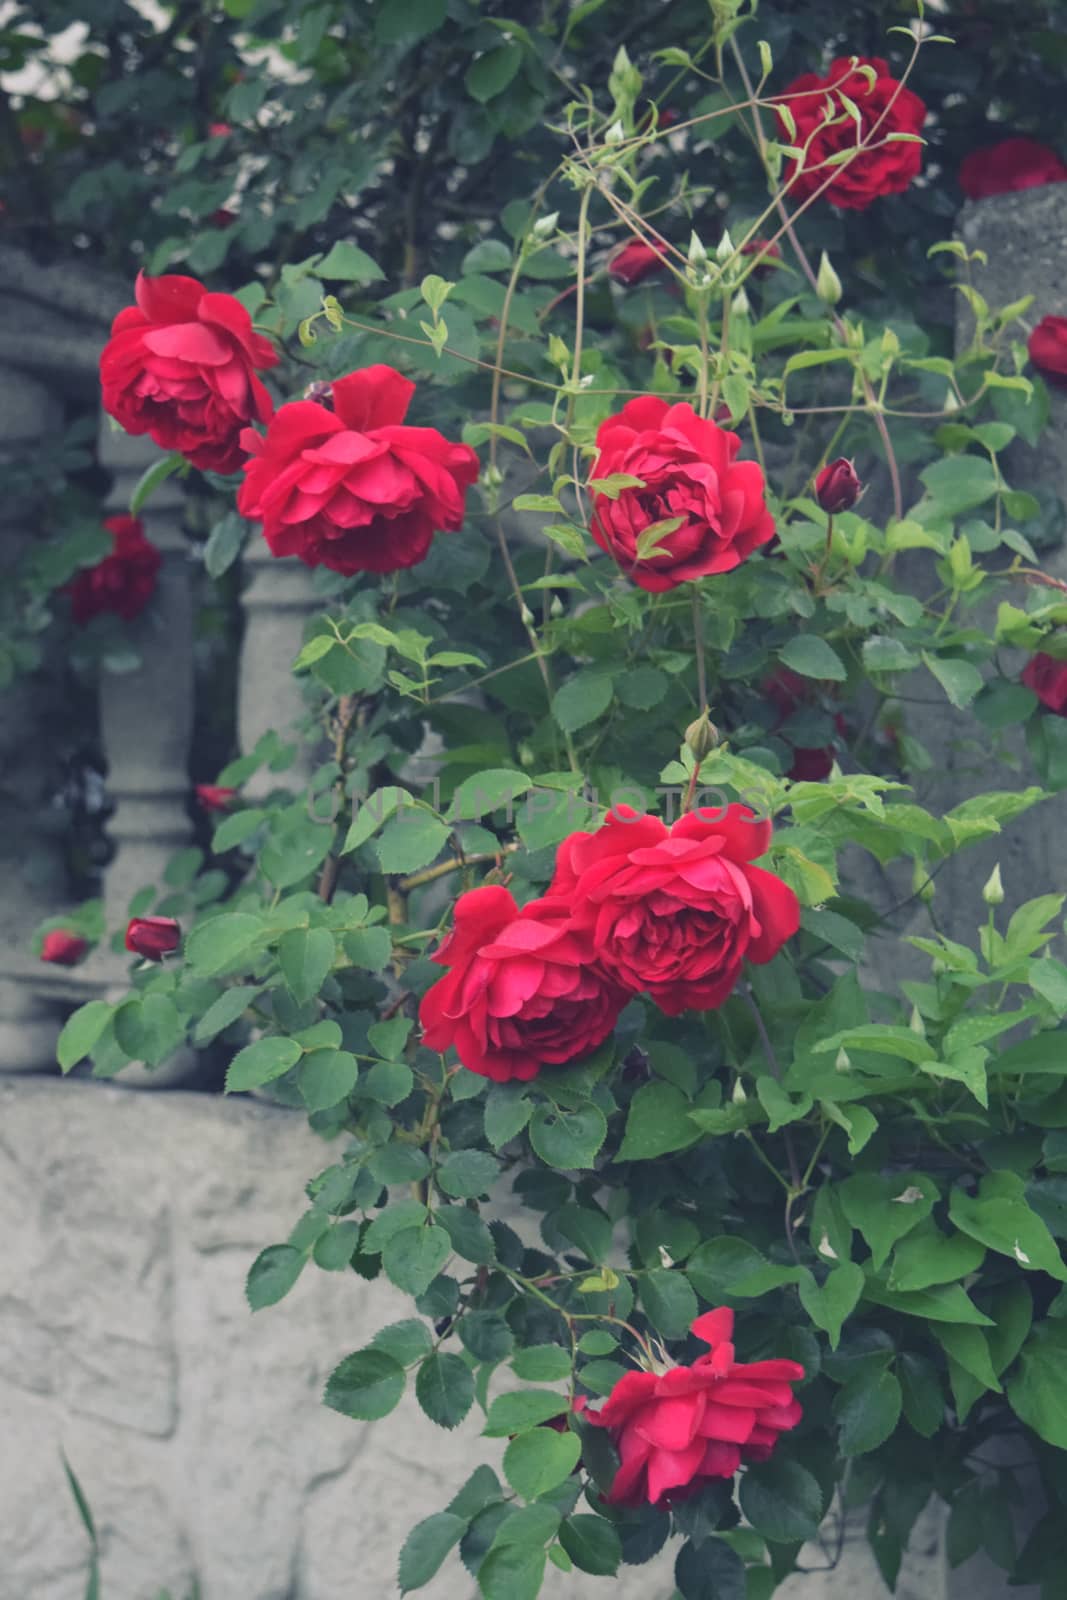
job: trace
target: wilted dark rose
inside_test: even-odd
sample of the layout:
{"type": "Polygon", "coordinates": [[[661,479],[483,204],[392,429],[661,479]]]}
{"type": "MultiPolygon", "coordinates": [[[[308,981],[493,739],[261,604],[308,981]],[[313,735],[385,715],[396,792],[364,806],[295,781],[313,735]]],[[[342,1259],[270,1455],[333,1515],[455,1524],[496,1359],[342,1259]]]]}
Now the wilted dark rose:
{"type": "Polygon", "coordinates": [[[966,196],[973,200],[1047,184],[1067,181],[1067,167],[1057,154],[1047,146],[1028,138],[1019,137],[1004,140],[989,147],[970,152],[960,165],[959,182],[966,196]]]}
{"type": "Polygon", "coordinates": [[[419,1011],[426,1046],[441,1052],[452,1046],[467,1069],[499,1082],[534,1078],[544,1065],[560,1065],[593,1052],[612,1030],[628,995],[595,964],[588,937],[574,928],[570,906],[563,901],[535,900],[520,910],[510,893],[500,886],[485,886],[462,895],[455,905],[454,928],[432,959],[451,970],[424,994],[419,1011]]]}
{"type": "Polygon", "coordinates": [[[1028,662],[1021,675],[1021,681],[1035,693],[1042,704],[1059,716],[1067,716],[1067,661],[1058,660],[1045,653],[1037,653],[1028,662]]]}
{"type": "Polygon", "coordinates": [[[95,565],[79,572],[65,588],[71,599],[71,615],[76,624],[84,624],[102,613],[112,613],[130,622],[142,612],[154,593],[162,558],[158,549],[144,535],[142,521],[132,516],[115,516],[104,520],[103,527],[112,534],[112,552],[95,565]]]}
{"type": "Polygon", "coordinates": [[[126,930],[125,943],[127,950],[150,960],[159,961],[179,947],[181,936],[180,925],[172,918],[156,916],[132,917],[126,930]]]}
{"type": "Polygon", "coordinates": [[[478,479],[479,459],[469,446],[449,442],[437,429],[403,424],[416,385],[389,366],[376,365],[331,382],[331,408],[310,399],[284,405],[272,420],[265,438],[248,429],[241,438],[249,455],[237,506],[243,516],[262,522],[264,538],[275,556],[296,556],[308,566],[324,566],[348,576],[363,571],[386,573],[415,565],[426,557],[435,531],[457,531],[463,523],[466,489],[478,479]]]}
{"type": "Polygon", "coordinates": [[[731,570],[774,535],[774,523],[766,504],[763,472],[755,462],[735,460],[741,445],[738,436],[697,415],[691,405],[649,396],[629,401],[618,415],[604,420],[595,438],[599,453],[590,474],[595,481],[621,474],[639,479],[641,487],[625,487],[616,497],[595,493],[591,529],[595,540],[633,581],[648,592],[661,592],[701,577],[731,570]]]}
{"type": "Polygon", "coordinates": [[[560,844],[550,893],[573,907],[575,921],[591,938],[594,957],[608,976],[631,993],[646,992],[667,1015],[719,1007],[734,989],[745,960],[761,964],[770,960],[799,927],[799,906],[794,892],[772,873],[751,864],[770,848],[772,828],[745,806],[733,805],[713,815],[697,811],[682,816],[669,828],[660,819],[617,806],[594,833],[575,832],[560,844]]]}
{"type": "Polygon", "coordinates": [[[1067,384],[1067,318],[1053,315],[1045,315],[1031,334],[1028,343],[1028,351],[1031,362],[1045,376],[1058,384],[1067,384]]]}
{"type": "Polygon", "coordinates": [[[888,64],[880,58],[860,58],[854,67],[851,56],[835,59],[824,76],[809,72],[792,82],[780,99],[787,105],[795,124],[795,136],[779,113],[780,132],[784,142],[807,151],[803,163],[792,157],[787,164],[784,174],[792,201],[807,199],[831,178],[821,197],[840,209],[865,209],[879,197],[905,191],[922,168],[922,144],[913,138],[885,142],[889,133],[919,134],[928,111],[919,96],[890,76],[888,64]],[[836,90],[847,96],[859,112],[859,123],[835,101],[833,126],[828,126],[827,95],[836,90]],[[836,168],[822,165],[833,156],[856,147],[869,136],[876,147],[866,149],[836,168]],[[874,69],[873,85],[868,74],[857,67],[874,69]]]}
{"type": "Polygon", "coordinates": [[[179,452],[199,468],[224,473],[234,472],[241,464],[240,432],[251,420],[268,421],[274,404],[256,373],[275,366],[279,359],[268,339],[254,332],[248,310],[231,294],[211,293],[195,278],[173,275],[151,278],[140,272],[135,287],[136,304],[119,312],[100,360],[103,408],[131,435],[147,434],[165,450],[179,452]]]}

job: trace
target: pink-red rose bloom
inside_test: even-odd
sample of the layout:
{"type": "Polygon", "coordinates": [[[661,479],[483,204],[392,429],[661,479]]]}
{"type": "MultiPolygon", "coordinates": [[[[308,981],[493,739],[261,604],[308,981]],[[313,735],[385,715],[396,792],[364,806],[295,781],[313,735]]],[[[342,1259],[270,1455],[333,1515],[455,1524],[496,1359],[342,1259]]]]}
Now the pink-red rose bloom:
{"type": "Polygon", "coordinates": [[[1058,660],[1044,653],[1037,653],[1028,662],[1021,675],[1021,681],[1035,693],[1042,704],[1059,716],[1067,716],[1067,661],[1058,660]]]}
{"type": "Polygon", "coordinates": [[[966,196],[973,200],[1047,184],[1067,181],[1067,167],[1057,154],[1047,146],[1028,138],[1017,137],[1004,140],[988,148],[972,151],[960,165],[959,182],[966,196]]]}
{"type": "Polygon", "coordinates": [[[113,613],[130,622],[143,611],[155,591],[161,559],[160,552],[144,535],[142,522],[137,518],[123,515],[105,519],[102,526],[112,534],[112,552],[93,567],[82,570],[65,588],[71,599],[73,621],[83,625],[101,613],[113,613]]]}
{"type": "Polygon", "coordinates": [[[613,279],[628,286],[637,284],[666,267],[665,259],[650,245],[642,239],[632,238],[612,257],[607,270],[613,279]]]}
{"type": "Polygon", "coordinates": [[[40,961],[67,966],[74,966],[79,962],[89,949],[88,941],[68,930],[61,929],[48,932],[43,938],[40,953],[40,961]]]}
{"type": "Polygon", "coordinates": [[[793,891],[772,873],[751,864],[770,847],[772,828],[745,806],[735,804],[713,813],[689,812],[668,827],[659,819],[618,806],[594,833],[574,832],[560,845],[550,894],[572,905],[577,923],[589,932],[595,958],[605,973],[631,993],[645,992],[667,1015],[721,1006],[734,988],[745,960],[761,964],[770,961],[799,927],[799,904],[793,891]]]}
{"type": "Polygon", "coordinates": [[[804,1378],[804,1368],[788,1358],[741,1364],[734,1359],[732,1310],[720,1309],[703,1314],[691,1324],[691,1334],[712,1348],[690,1366],[676,1366],[663,1372],[633,1371],[620,1378],[600,1410],[582,1408],[583,1421],[608,1430],[621,1461],[607,1498],[610,1504],[636,1506],[680,1499],[700,1488],[705,1481],[732,1478],[744,1459],[762,1461],[770,1456],[781,1433],[795,1428],[803,1413],[791,1386],[804,1378]]]}
{"type": "Polygon", "coordinates": [[[419,1012],[425,1045],[440,1052],[454,1046],[461,1062],[471,1071],[499,1082],[533,1079],[544,1065],[560,1065],[591,1053],[609,1035],[628,996],[594,964],[589,939],[574,928],[568,904],[539,899],[520,909],[504,887],[486,886],[463,894],[456,903],[453,930],[432,959],[451,970],[423,996],[419,1012]]]}
{"type": "Polygon", "coordinates": [[[277,365],[278,357],[268,340],[254,332],[249,313],[233,295],[210,292],[194,278],[172,275],[151,278],[139,273],[135,290],[136,304],[119,312],[100,360],[103,408],[131,435],[148,434],[161,448],[182,454],[198,468],[224,473],[234,472],[241,464],[240,432],[252,420],[268,421],[274,405],[256,373],[277,365]]]}
{"type": "Polygon", "coordinates": [[[842,456],[824,466],[814,480],[815,497],[821,509],[829,515],[834,515],[851,509],[857,502],[864,488],[851,462],[842,456]]]}
{"type": "Polygon", "coordinates": [[[1044,375],[1059,384],[1067,384],[1067,317],[1048,315],[1043,317],[1031,334],[1028,343],[1028,351],[1031,362],[1044,375]]]}
{"type": "Polygon", "coordinates": [[[159,961],[178,948],[181,936],[179,923],[172,918],[156,916],[133,917],[129,922],[125,938],[125,944],[128,951],[150,960],[159,961]]]}
{"type": "Polygon", "coordinates": [[[426,557],[435,531],[456,531],[462,526],[466,489],[478,479],[478,457],[468,445],[450,443],[437,429],[403,424],[416,385],[387,365],[374,365],[330,384],[332,410],[310,399],[284,405],[273,418],[265,438],[247,430],[242,439],[250,456],[237,504],[243,516],[262,522],[264,536],[274,556],[296,556],[308,566],[324,566],[348,576],[363,571],[386,573],[415,565],[426,557]]]}
{"type": "Polygon", "coordinates": [[[923,100],[892,77],[886,62],[879,58],[859,58],[859,65],[875,69],[876,78],[873,87],[868,76],[854,69],[849,56],[834,60],[824,77],[812,72],[795,79],[782,97],[797,125],[794,136],[779,113],[779,133],[785,143],[807,151],[803,161],[791,157],[785,171],[791,200],[805,200],[830,180],[821,197],[840,209],[865,209],[881,196],[905,191],[922,168],[922,144],[910,139],[884,143],[889,133],[919,134],[928,112],[923,100]],[[859,125],[834,99],[834,125],[826,127],[828,90],[844,93],[859,110],[859,125]],[[877,148],[865,149],[838,168],[821,165],[841,151],[854,150],[868,137],[877,148]]]}
{"type": "Polygon", "coordinates": [[[201,808],[208,812],[226,811],[238,793],[236,788],[204,784],[197,784],[195,788],[196,799],[201,808]]]}
{"type": "Polygon", "coordinates": [[[596,441],[598,452],[590,477],[602,480],[621,473],[640,479],[642,486],[622,489],[617,498],[594,494],[591,531],[597,543],[637,585],[650,592],[663,592],[686,582],[733,569],[775,535],[774,523],[766,504],[763,472],[755,462],[735,460],[741,445],[738,436],[697,415],[690,405],[651,396],[636,398],[599,426],[596,441]],[[655,524],[677,520],[678,526],[655,537],[650,554],[638,553],[641,536],[655,524]]]}

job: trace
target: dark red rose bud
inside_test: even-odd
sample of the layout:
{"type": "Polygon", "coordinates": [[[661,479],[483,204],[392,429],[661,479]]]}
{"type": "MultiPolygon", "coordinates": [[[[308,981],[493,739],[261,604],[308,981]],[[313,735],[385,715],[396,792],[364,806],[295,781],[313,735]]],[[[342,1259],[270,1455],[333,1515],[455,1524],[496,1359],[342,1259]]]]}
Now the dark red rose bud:
{"type": "Polygon", "coordinates": [[[820,507],[829,515],[834,515],[848,510],[855,506],[863,490],[863,486],[851,462],[845,458],[839,458],[824,467],[815,478],[815,497],[820,507]]]}
{"type": "Polygon", "coordinates": [[[128,924],[125,941],[127,950],[150,960],[161,962],[164,956],[176,950],[180,944],[181,932],[178,922],[172,917],[133,917],[128,924]]]}
{"type": "Polygon", "coordinates": [[[1028,662],[1021,675],[1021,682],[1032,690],[1044,706],[1058,716],[1067,716],[1067,661],[1059,660],[1045,653],[1037,653],[1028,662]]]}
{"type": "Polygon", "coordinates": [[[607,269],[610,277],[627,286],[635,285],[666,267],[667,263],[663,256],[643,239],[632,238],[611,258],[607,269]]]}
{"type": "Polygon", "coordinates": [[[236,788],[204,784],[197,784],[195,788],[196,799],[203,810],[210,812],[226,811],[238,793],[236,788]]]}
{"type": "Polygon", "coordinates": [[[89,946],[86,940],[68,930],[51,930],[44,936],[41,948],[40,959],[45,962],[67,966],[75,966],[88,951],[89,946]]]}
{"type": "Polygon", "coordinates": [[[1045,315],[1031,333],[1028,343],[1028,351],[1031,362],[1045,377],[1058,385],[1067,384],[1067,318],[1053,315],[1045,315]]]}

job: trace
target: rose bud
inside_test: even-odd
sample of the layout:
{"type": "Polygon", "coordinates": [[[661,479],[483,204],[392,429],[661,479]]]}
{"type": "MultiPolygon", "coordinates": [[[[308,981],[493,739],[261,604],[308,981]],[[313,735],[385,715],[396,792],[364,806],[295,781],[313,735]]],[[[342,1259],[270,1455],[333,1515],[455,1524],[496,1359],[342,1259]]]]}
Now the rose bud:
{"type": "Polygon", "coordinates": [[[195,788],[196,799],[201,808],[208,812],[226,811],[238,792],[236,788],[205,784],[197,784],[195,788]]]}
{"type": "Polygon", "coordinates": [[[57,929],[47,933],[42,940],[40,959],[45,962],[67,966],[75,966],[89,949],[88,941],[66,929],[57,929]]]}
{"type": "Polygon", "coordinates": [[[685,743],[698,763],[715,749],[719,741],[718,731],[705,710],[701,715],[686,728],[684,738],[685,743]]]}
{"type": "Polygon", "coordinates": [[[815,497],[821,509],[829,515],[834,515],[848,510],[855,506],[863,490],[863,486],[850,460],[842,457],[826,465],[816,476],[814,485],[815,497]]]}
{"type": "Polygon", "coordinates": [[[125,943],[127,950],[148,960],[161,961],[164,956],[176,950],[180,944],[181,934],[179,923],[173,918],[148,916],[131,918],[126,932],[125,943]]]}

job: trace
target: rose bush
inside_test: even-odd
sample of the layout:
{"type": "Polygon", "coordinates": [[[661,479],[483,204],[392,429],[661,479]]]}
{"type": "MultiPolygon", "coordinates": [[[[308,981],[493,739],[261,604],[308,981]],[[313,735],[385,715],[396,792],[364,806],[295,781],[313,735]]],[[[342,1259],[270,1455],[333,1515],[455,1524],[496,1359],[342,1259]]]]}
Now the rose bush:
{"type": "MultiPolygon", "coordinates": [[[[415,1591],[458,1558],[486,1600],[536,1596],[550,1565],[610,1576],[676,1538],[674,1580],[683,1600],[771,1595],[842,1500],[868,1506],[872,1549],[891,1585],[924,1502],[945,1500],[954,1558],[986,1544],[1017,1581],[1059,1582],[1065,1430],[1063,1056],[1067,969],[1050,950],[1065,903],[1055,888],[1005,913],[999,873],[974,908],[938,902],[941,872],[1067,782],[1060,731],[1018,662],[1058,651],[1065,607],[1022,529],[1041,515],[1007,447],[1040,434],[1044,388],[1026,364],[1027,300],[999,311],[981,299],[979,262],[951,241],[930,271],[961,274],[976,329],[957,362],[921,328],[886,270],[873,303],[827,233],[844,212],[895,204],[920,167],[922,41],[892,65],[851,56],[795,81],[727,3],[667,60],[620,51],[554,128],[554,162],[517,205],[466,229],[462,202],[431,241],[438,273],[384,272],[342,233],[239,291],[277,350],[277,410],[237,433],[244,534],[313,567],[322,604],[293,667],[308,687],[307,745],[325,744],[304,792],[268,788],[296,752],[280,729],[218,772],[211,856],[130,913],[131,991],[73,1013],[58,1046],[63,1068],[163,1062],[182,1040],[219,1050],[231,1094],[257,1090],[304,1111],[329,1144],[287,1239],[267,1244],[247,1275],[251,1308],[272,1306],[312,1267],[336,1274],[339,1295],[381,1275],[413,1300],[412,1314],[337,1361],[324,1401],[358,1423],[388,1417],[409,1384],[429,1426],[477,1417],[488,1456],[445,1509],[429,1508],[400,1553],[400,1588],[415,1591]],[[1038,780],[929,810],[908,783],[935,763],[909,708],[933,697],[944,721],[971,710],[998,755],[1025,719],[1038,780]],[[1051,1510],[1024,1551],[1014,1545],[1007,1465],[990,1469],[984,1450],[1001,1434],[1037,1466],[1051,1510]],[[760,181],[712,195],[704,139],[741,126],[760,181]],[[624,294],[612,265],[653,231],[664,243],[662,277],[624,294]],[[910,968],[872,968],[906,909],[910,968]],[[669,126],[651,110],[682,74],[692,114],[669,126]]],[[[496,30],[468,63],[479,107],[540,81],[537,50],[496,30]]]]}

